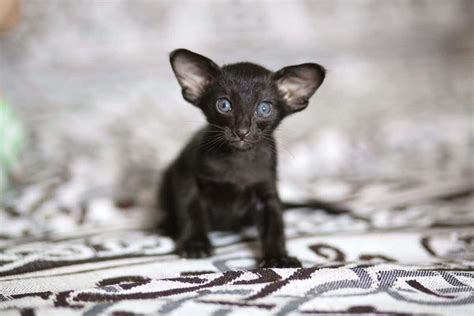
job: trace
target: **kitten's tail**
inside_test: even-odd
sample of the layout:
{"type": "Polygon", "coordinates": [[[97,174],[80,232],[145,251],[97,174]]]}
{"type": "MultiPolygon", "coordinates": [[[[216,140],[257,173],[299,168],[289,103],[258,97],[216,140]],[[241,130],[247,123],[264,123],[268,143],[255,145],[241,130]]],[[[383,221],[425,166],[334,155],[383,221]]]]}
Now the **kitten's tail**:
{"type": "Polygon", "coordinates": [[[344,214],[348,215],[353,218],[358,219],[365,221],[368,221],[368,219],[362,216],[357,215],[353,210],[346,206],[338,203],[330,202],[319,200],[307,200],[301,203],[291,202],[282,202],[283,209],[286,210],[298,208],[304,208],[318,210],[322,211],[329,214],[336,215],[340,215],[344,214]]]}
{"type": "Polygon", "coordinates": [[[338,203],[328,202],[320,200],[307,200],[301,203],[293,202],[282,202],[282,205],[285,210],[295,208],[308,208],[319,209],[332,214],[340,214],[352,212],[349,208],[339,204],[338,203]]]}

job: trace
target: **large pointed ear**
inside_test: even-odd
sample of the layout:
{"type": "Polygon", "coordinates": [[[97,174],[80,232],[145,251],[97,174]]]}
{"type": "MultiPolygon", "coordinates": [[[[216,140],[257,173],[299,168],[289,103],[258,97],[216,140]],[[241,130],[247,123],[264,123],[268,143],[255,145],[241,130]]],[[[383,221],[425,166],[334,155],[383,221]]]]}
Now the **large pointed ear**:
{"type": "Polygon", "coordinates": [[[220,69],[213,61],[203,56],[185,49],[176,49],[170,55],[170,63],[177,79],[182,89],[182,96],[188,101],[196,105],[201,97],[208,87],[213,78],[219,73],[220,69]]]}
{"type": "Polygon", "coordinates": [[[295,112],[300,111],[306,108],[310,98],[324,81],[326,71],[325,71],[324,67],[314,63],[306,63],[298,65],[285,67],[273,74],[273,77],[276,82],[279,91],[289,107],[289,112],[295,112]]]}

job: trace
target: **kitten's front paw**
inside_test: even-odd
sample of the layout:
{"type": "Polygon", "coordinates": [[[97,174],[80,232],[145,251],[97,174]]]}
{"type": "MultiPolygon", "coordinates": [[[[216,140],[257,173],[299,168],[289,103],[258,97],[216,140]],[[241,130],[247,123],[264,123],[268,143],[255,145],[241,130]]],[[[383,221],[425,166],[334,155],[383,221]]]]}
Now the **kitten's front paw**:
{"type": "Polygon", "coordinates": [[[296,258],[295,257],[285,256],[280,256],[282,257],[265,258],[260,262],[259,267],[262,268],[297,268],[302,266],[301,262],[296,258]]]}
{"type": "Polygon", "coordinates": [[[213,252],[213,248],[209,240],[207,239],[195,239],[183,241],[178,248],[177,251],[180,256],[186,258],[205,258],[211,256],[212,252],[213,252]]]}

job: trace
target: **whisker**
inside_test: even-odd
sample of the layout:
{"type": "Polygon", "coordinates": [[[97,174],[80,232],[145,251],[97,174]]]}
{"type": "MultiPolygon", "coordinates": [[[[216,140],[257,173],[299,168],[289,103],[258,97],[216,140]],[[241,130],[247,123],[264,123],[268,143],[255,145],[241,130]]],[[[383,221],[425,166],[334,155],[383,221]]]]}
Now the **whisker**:
{"type": "Polygon", "coordinates": [[[209,149],[208,147],[208,152],[212,152],[210,151],[220,148],[220,146],[226,142],[224,141],[226,141],[224,137],[222,136],[223,137],[219,137],[216,142],[213,143],[210,147],[209,149]]]}
{"type": "Polygon", "coordinates": [[[218,143],[219,138],[214,138],[206,142],[204,142],[201,144],[200,149],[208,149],[208,148],[213,146],[217,141],[218,143]]]}
{"type": "Polygon", "coordinates": [[[202,147],[202,148],[208,150],[209,152],[209,148],[211,148],[216,144],[218,143],[224,138],[223,135],[213,135],[215,136],[211,137],[211,140],[205,143],[202,147]]]}
{"type": "MultiPolygon", "coordinates": [[[[272,149],[275,154],[277,153],[277,150],[276,146],[277,146],[276,142],[273,137],[272,138],[270,133],[263,133],[262,136],[263,139],[269,141],[272,149]]],[[[292,151],[288,150],[285,145],[280,143],[279,142],[278,147],[282,149],[286,152],[294,159],[295,159],[295,156],[290,152],[292,151]]]]}
{"type": "Polygon", "coordinates": [[[201,148],[210,144],[211,143],[215,141],[216,137],[219,137],[219,135],[215,135],[216,134],[212,135],[206,135],[208,136],[204,138],[203,141],[200,142],[196,144],[193,144],[193,148],[194,147],[198,146],[197,147],[201,148]]]}
{"type": "Polygon", "coordinates": [[[220,144],[218,144],[216,150],[220,148],[222,145],[226,143],[226,141],[225,137],[222,137],[220,144]]]}
{"type": "Polygon", "coordinates": [[[211,123],[209,123],[207,124],[213,127],[217,128],[221,130],[224,130],[225,132],[225,128],[218,125],[211,123]]]}

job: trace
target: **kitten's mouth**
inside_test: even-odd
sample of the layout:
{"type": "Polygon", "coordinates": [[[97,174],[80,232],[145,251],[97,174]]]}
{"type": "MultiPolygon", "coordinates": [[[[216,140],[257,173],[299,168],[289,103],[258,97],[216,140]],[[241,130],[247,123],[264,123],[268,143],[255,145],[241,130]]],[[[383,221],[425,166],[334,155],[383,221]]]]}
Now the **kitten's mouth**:
{"type": "Polygon", "coordinates": [[[232,141],[231,144],[232,146],[240,150],[246,150],[252,147],[253,143],[245,140],[234,140],[236,141],[232,141]]]}

